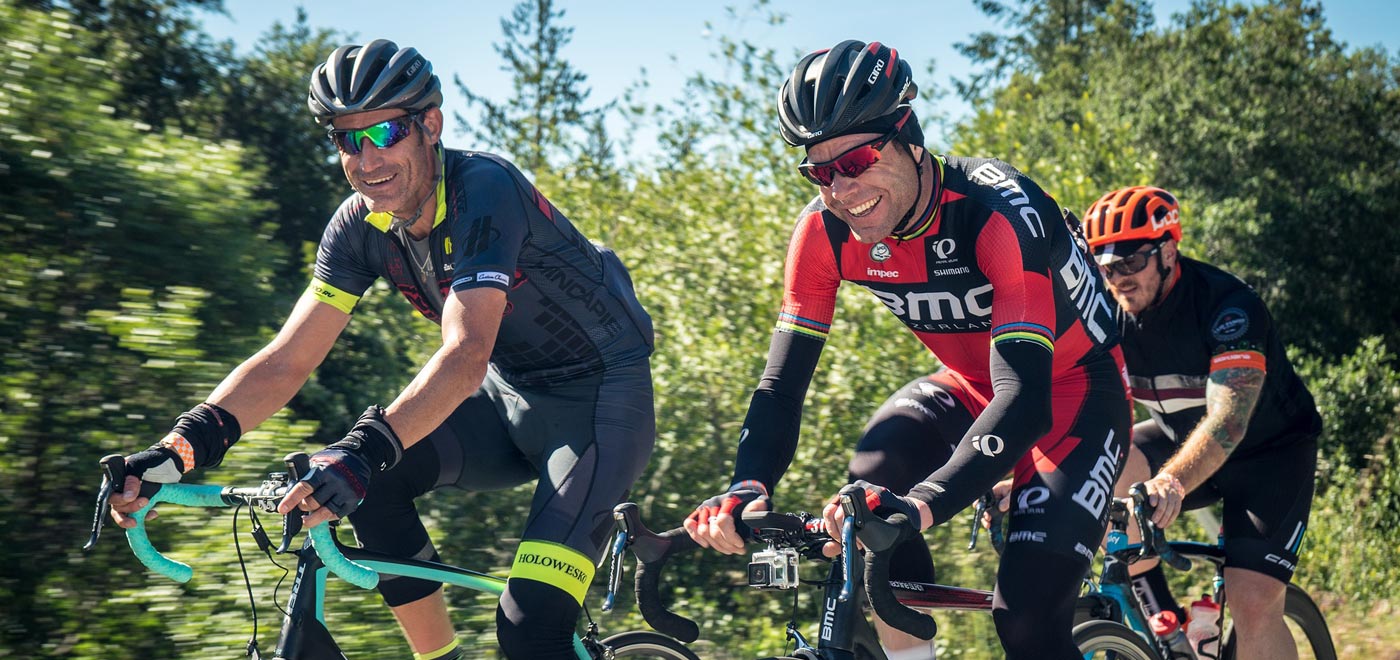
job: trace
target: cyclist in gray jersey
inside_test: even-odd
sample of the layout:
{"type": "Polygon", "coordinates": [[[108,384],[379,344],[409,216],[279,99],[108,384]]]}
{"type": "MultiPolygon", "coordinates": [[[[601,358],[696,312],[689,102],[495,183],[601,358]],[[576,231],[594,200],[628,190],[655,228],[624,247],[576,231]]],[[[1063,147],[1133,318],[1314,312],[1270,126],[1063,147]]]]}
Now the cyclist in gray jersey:
{"type": "MultiPolygon", "coordinates": [[[[370,406],[344,438],[312,456],[312,469],[279,506],[282,513],[303,509],[308,527],[348,515],[364,548],[433,561],[438,555],[414,507],[415,498],[445,484],[480,491],[539,481],[524,528],[501,531],[522,538],[497,614],[498,641],[508,658],[573,658],[573,629],[612,522],[610,515],[647,463],[656,431],[649,363],[653,339],[650,319],[636,299],[627,271],[612,252],[589,242],[512,164],[494,155],[443,149],[440,81],[418,51],[378,39],[362,46],[342,46],[312,73],[308,105],[338,147],[345,175],[355,191],[337,210],[322,237],[311,284],[274,340],[228,375],[206,401],[182,416],[162,442],[127,458],[129,477],[123,492],[112,496],[113,517],[125,528],[135,524],[127,515],[146,504],[150,486],[174,482],[193,468],[216,466],[241,433],[271,416],[293,396],[333,346],[361,295],[381,276],[402,293],[422,315],[442,325],[442,345],[397,399],[386,407],[370,406]]],[[[419,660],[462,658],[438,583],[398,577],[379,586],[419,660]]]]}

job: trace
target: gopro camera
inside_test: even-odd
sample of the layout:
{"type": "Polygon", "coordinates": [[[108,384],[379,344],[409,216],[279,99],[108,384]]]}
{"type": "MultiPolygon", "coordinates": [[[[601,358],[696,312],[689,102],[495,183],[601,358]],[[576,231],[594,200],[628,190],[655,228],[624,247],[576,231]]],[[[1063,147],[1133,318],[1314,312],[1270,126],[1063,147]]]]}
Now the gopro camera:
{"type": "Polygon", "coordinates": [[[770,549],[752,554],[747,573],[749,586],[764,589],[792,589],[799,587],[799,581],[797,568],[798,554],[794,548],[770,549]]]}

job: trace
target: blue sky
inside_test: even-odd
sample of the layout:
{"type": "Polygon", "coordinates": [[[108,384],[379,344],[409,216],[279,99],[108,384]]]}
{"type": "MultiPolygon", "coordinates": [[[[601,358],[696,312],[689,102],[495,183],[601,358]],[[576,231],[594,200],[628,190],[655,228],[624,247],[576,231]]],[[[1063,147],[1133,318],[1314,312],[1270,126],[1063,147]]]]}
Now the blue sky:
{"type": "MultiPolygon", "coordinates": [[[[576,30],[563,55],[587,77],[596,104],[619,96],[647,70],[651,86],[646,99],[659,103],[677,97],[685,78],[698,69],[718,77],[732,76],[711,56],[720,33],[793,55],[829,46],[848,38],[889,43],[916,65],[916,79],[927,89],[922,63],[936,61],[934,85],[951,91],[951,79],[967,77],[972,67],[953,47],[975,33],[1000,28],[973,7],[972,0],[911,0],[879,3],[824,0],[773,0],[770,10],[788,14],[785,24],[772,26],[744,0],[732,3],[618,0],[558,0],[556,6],[566,12],[562,22],[576,30]],[[730,18],[725,6],[735,6],[739,19],[730,18]]],[[[492,46],[503,39],[500,22],[519,0],[308,0],[302,4],[312,26],[338,29],[362,41],[382,37],[422,50],[443,78],[447,113],[466,111],[466,105],[451,80],[455,73],[476,92],[498,101],[510,97],[510,80],[492,46]]],[[[1394,55],[1400,52],[1400,3],[1385,0],[1324,2],[1324,17],[1338,39],[1354,46],[1382,46],[1394,55]]],[[[226,0],[228,16],[201,15],[205,30],[218,39],[232,39],[243,54],[276,22],[293,23],[298,3],[281,0],[226,0]]],[[[1160,25],[1190,6],[1189,0],[1159,0],[1154,3],[1160,25]]],[[[938,109],[954,119],[969,112],[969,108],[950,93],[937,103],[938,109]]],[[[655,137],[637,134],[632,156],[645,154],[655,137]]],[[[448,143],[471,148],[449,121],[448,143]]],[[[625,127],[618,120],[610,124],[610,132],[617,135],[625,127]]],[[[938,146],[937,136],[929,135],[931,146],[938,146]]]]}

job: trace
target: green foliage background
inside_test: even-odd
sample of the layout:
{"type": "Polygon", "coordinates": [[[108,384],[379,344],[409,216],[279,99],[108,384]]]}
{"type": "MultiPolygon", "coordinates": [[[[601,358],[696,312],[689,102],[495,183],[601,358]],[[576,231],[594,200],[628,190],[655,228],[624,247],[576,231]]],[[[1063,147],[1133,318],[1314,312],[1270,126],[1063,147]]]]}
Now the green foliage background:
{"type": "MultiPolygon", "coordinates": [[[[92,554],[82,554],[100,455],[143,448],[273,333],[303,286],[322,224],[346,190],[326,142],[303,115],[304,73],[347,36],[299,23],[273,28],[246,58],[200,34],[191,19],[218,1],[132,0],[68,4],[0,0],[0,433],[0,658],[237,658],[252,628],[226,512],[165,510],[154,528],[156,544],[197,568],[193,582],[178,586],[144,572],[112,530],[92,554]]],[[[1400,445],[1397,434],[1400,262],[1392,248],[1400,238],[1400,70],[1392,54],[1335,43],[1316,4],[1282,0],[1244,7],[1207,0],[1167,27],[1152,26],[1148,2],[995,2],[1009,33],[972,36],[966,49],[986,67],[959,90],[976,101],[976,113],[938,139],[931,113],[923,114],[932,149],[1000,158],[1024,170],[1075,212],[1114,187],[1152,182],[1175,191],[1183,202],[1188,252],[1245,276],[1266,297],[1327,420],[1312,527],[1298,579],[1338,614],[1377,608],[1400,577],[1400,445]]],[[[725,486],[748,396],[761,371],[780,294],[782,257],[795,214],[814,191],[791,172],[795,159],[772,131],[771,98],[798,53],[760,49],[735,36],[715,40],[725,77],[694,75],[681,99],[657,104],[606,98],[597,113],[571,106],[553,145],[501,144],[508,154],[535,154],[537,185],[590,236],[619,250],[656,325],[659,435],[651,466],[632,492],[653,527],[673,527],[700,500],[725,486]],[[596,115],[605,110],[660,130],[663,156],[649,163],[618,163],[596,115]]],[[[437,330],[381,285],[365,301],[336,350],[290,407],[249,435],[222,468],[196,480],[246,484],[278,466],[282,454],[336,438],[365,404],[390,400],[437,344],[437,330]]],[[[938,365],[875,300],[848,286],[803,415],[803,443],[776,497],[782,509],[814,508],[844,480],[850,449],[869,413],[895,388],[938,365]]],[[[675,608],[702,622],[702,656],[737,659],[778,653],[788,602],[741,588],[744,560],[710,554],[675,568],[675,608]]],[[[483,494],[437,493],[422,504],[439,546],[452,562],[501,573],[508,565],[529,489],[483,494]]],[[[329,623],[353,657],[404,657],[403,642],[379,598],[336,583],[329,623]]],[[[968,518],[928,533],[944,582],[990,587],[995,561],[962,551],[968,518]]],[[[994,632],[986,616],[949,615],[941,622],[940,658],[998,658],[994,632]]],[[[494,655],[492,598],[450,590],[462,637],[476,658],[494,655]]],[[[276,637],[279,569],[256,559],[250,567],[265,652],[276,637]]],[[[626,594],[604,630],[643,626],[626,594]]],[[[570,103],[587,98],[585,78],[573,77],[570,103]]],[[[756,11],[776,22],[782,18],[761,2],[756,11]]]]}

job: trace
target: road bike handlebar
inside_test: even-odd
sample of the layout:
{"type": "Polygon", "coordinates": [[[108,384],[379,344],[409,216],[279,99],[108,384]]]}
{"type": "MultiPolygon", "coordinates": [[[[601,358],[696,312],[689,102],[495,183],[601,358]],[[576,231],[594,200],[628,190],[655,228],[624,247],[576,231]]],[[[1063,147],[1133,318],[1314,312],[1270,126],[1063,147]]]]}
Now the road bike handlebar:
{"type": "MultiPolygon", "coordinates": [[[[639,611],[654,629],[687,643],[699,638],[699,628],[696,622],[668,609],[659,589],[661,573],[671,558],[699,547],[682,527],[655,534],[642,523],[637,505],[629,502],[614,507],[614,517],[619,525],[618,540],[613,546],[613,569],[610,575],[610,589],[616,589],[621,579],[621,555],[629,547],[638,560],[635,588],[639,611]]],[[[844,527],[850,530],[847,534],[860,539],[866,550],[865,581],[867,594],[872,606],[885,622],[923,639],[931,639],[936,632],[936,624],[932,618],[900,604],[889,582],[889,564],[892,548],[904,540],[912,526],[905,524],[902,517],[886,521],[864,509],[862,497],[862,504],[844,527]]],[[[806,513],[744,512],[736,526],[745,539],[765,542],[775,548],[793,548],[808,559],[832,560],[823,556],[822,547],[831,540],[820,518],[806,513]]],[[[842,560],[847,567],[843,592],[853,592],[854,538],[843,544],[842,560]]]]}
{"type": "Polygon", "coordinates": [[[662,570],[671,557],[693,550],[698,546],[682,527],[658,534],[651,531],[642,523],[636,503],[627,502],[614,507],[614,517],[619,526],[619,543],[614,545],[613,568],[610,590],[616,587],[621,577],[621,553],[628,547],[638,559],[634,586],[639,609],[646,621],[656,630],[685,643],[694,642],[699,636],[699,626],[694,621],[669,610],[659,592],[659,581],[662,570]]]}
{"type": "MultiPolygon", "coordinates": [[[[152,571],[182,583],[190,581],[194,570],[188,565],[163,555],[150,541],[146,528],[146,515],[156,505],[163,502],[184,506],[201,507],[258,506],[271,513],[293,484],[306,472],[309,463],[305,453],[296,452],[284,458],[289,470],[286,474],[274,474],[260,486],[251,488],[176,483],[160,485],[156,492],[149,492],[144,483],[142,493],[150,503],[130,515],[136,522],[135,527],[125,530],[128,543],[138,560],[152,571]]],[[[364,588],[374,588],[380,578],[376,571],[345,558],[328,524],[310,528],[311,546],[328,569],[350,584],[364,588]]],[[[103,485],[99,493],[92,535],[85,549],[93,547],[99,537],[110,494],[125,484],[125,464],[122,455],[113,454],[105,457],[100,462],[105,472],[103,485]]],[[[294,511],[285,517],[284,535],[278,552],[287,552],[291,538],[301,529],[301,512],[294,511]]]]}
{"type": "Polygon", "coordinates": [[[1143,540],[1138,553],[1132,561],[1155,557],[1159,558],[1174,569],[1180,571],[1190,571],[1192,564],[1191,560],[1180,554],[1170,546],[1163,531],[1150,520],[1156,508],[1151,505],[1143,484],[1136,483],[1129,487],[1129,497],[1121,500],[1124,509],[1131,508],[1131,512],[1138,525],[1143,540]]]}
{"type": "MultiPolygon", "coordinates": [[[[841,490],[838,496],[848,522],[843,527],[854,528],[854,535],[865,548],[865,588],[871,607],[885,623],[921,639],[928,640],[936,636],[937,626],[933,618],[901,604],[896,597],[890,584],[890,562],[895,548],[903,542],[918,535],[917,527],[905,515],[896,513],[886,519],[874,514],[868,507],[862,488],[849,484],[841,490]]],[[[848,541],[842,547],[843,557],[848,557],[853,544],[848,541]]],[[[848,567],[846,579],[851,580],[848,567]]]]}

